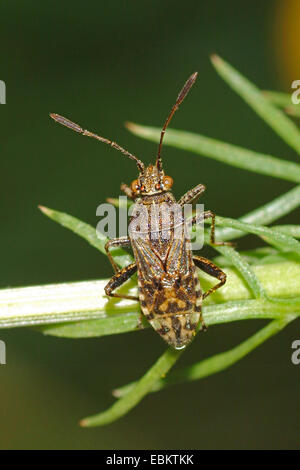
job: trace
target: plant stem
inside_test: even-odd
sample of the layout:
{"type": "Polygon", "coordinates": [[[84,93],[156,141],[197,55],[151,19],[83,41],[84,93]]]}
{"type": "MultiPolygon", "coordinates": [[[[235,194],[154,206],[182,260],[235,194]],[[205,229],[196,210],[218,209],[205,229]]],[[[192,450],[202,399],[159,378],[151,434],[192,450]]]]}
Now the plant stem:
{"type": "MultiPolygon", "coordinates": [[[[69,283],[0,290],[0,327],[16,327],[40,325],[48,325],[44,332],[61,336],[78,337],[99,336],[137,330],[139,310],[138,303],[134,301],[108,299],[104,294],[104,287],[108,281],[108,280],[69,283]]],[[[263,313],[262,318],[271,318],[287,312],[282,305],[277,309],[269,303],[256,303],[250,305],[252,296],[251,292],[238,272],[231,267],[227,267],[225,271],[227,275],[227,281],[223,288],[205,300],[204,311],[208,323],[212,324],[220,321],[234,321],[241,318],[257,318],[263,313]],[[241,302],[246,300],[250,303],[239,305],[235,311],[228,305],[229,301],[241,302]],[[266,311],[266,304],[271,308],[266,311]]],[[[294,261],[285,261],[280,263],[252,266],[253,271],[263,286],[268,296],[272,297],[289,299],[293,305],[294,297],[300,297],[300,264],[294,261]]],[[[122,292],[135,295],[137,287],[136,283],[133,279],[124,286],[122,292]]],[[[201,273],[200,278],[202,287],[205,291],[214,283],[209,276],[201,273]]]]}

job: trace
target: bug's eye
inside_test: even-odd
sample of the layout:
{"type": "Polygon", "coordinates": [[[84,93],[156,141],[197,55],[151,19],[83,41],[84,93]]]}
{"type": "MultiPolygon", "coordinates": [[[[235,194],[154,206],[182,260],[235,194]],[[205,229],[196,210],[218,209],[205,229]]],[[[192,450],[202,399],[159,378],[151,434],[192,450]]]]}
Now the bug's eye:
{"type": "Polygon", "coordinates": [[[169,176],[164,176],[163,181],[163,186],[165,190],[167,190],[171,188],[173,184],[173,179],[169,176]]]}
{"type": "Polygon", "coordinates": [[[145,186],[143,184],[140,188],[141,191],[143,192],[145,190],[145,186]]]}
{"type": "Polygon", "coordinates": [[[135,180],[131,183],[131,188],[133,192],[137,192],[140,189],[139,182],[137,179],[135,180]]]}
{"type": "Polygon", "coordinates": [[[162,186],[161,183],[157,183],[155,186],[155,187],[157,190],[161,189],[162,186]]]}

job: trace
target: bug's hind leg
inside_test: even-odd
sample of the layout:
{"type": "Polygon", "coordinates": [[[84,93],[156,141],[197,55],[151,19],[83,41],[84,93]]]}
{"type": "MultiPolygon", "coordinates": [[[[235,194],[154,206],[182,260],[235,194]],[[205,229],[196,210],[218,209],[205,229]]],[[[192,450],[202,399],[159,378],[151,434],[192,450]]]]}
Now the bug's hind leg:
{"type": "Polygon", "coordinates": [[[110,280],[104,289],[107,296],[127,299],[134,300],[138,301],[140,299],[137,297],[133,296],[114,293],[113,291],[120,286],[125,282],[137,271],[137,267],[136,263],[133,263],[119,270],[110,280]]]}
{"type": "Polygon", "coordinates": [[[109,250],[110,247],[123,247],[125,246],[130,247],[131,245],[129,238],[125,237],[119,237],[121,238],[112,239],[108,240],[105,245],[105,249],[108,257],[114,269],[115,273],[119,272],[119,268],[115,262],[109,250]]]}
{"type": "Polygon", "coordinates": [[[207,219],[211,218],[210,244],[212,245],[219,246],[235,246],[235,243],[225,241],[216,241],[215,238],[215,215],[213,211],[207,210],[193,217],[191,221],[191,225],[193,226],[207,219]]]}
{"type": "Polygon", "coordinates": [[[217,266],[209,260],[205,258],[198,256],[194,255],[193,258],[195,265],[203,271],[213,277],[217,278],[220,282],[211,288],[203,294],[202,298],[204,299],[225,284],[226,280],[226,274],[217,266]]]}

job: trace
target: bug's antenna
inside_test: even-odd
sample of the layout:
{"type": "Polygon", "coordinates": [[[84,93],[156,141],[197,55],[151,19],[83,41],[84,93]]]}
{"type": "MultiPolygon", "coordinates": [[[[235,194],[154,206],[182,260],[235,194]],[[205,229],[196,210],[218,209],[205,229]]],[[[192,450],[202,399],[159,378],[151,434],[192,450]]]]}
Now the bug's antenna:
{"type": "Polygon", "coordinates": [[[55,121],[83,135],[87,136],[92,137],[100,141],[109,145],[136,162],[138,168],[141,173],[143,173],[145,169],[144,163],[135,156],[120,146],[116,143],[108,139],[106,139],[100,136],[82,128],[77,124],[69,120],[64,117],[54,113],[50,113],[50,117],[55,121]]]}
{"type": "Polygon", "coordinates": [[[156,163],[157,168],[160,170],[162,169],[161,151],[164,135],[169,124],[174,114],[190,90],[196,79],[198,74],[198,72],[194,72],[189,78],[181,90],[178,96],[175,104],[171,110],[170,114],[166,120],[162,130],[161,133],[158,151],[156,163]]]}

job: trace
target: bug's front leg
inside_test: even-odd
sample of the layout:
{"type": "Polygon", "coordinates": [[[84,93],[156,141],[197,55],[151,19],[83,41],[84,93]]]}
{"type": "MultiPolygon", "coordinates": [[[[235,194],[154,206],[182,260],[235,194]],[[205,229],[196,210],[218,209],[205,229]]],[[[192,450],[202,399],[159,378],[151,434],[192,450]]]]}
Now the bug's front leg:
{"type": "Polygon", "coordinates": [[[204,299],[225,284],[226,280],[226,274],[217,266],[209,260],[205,258],[198,256],[194,255],[193,258],[195,265],[200,269],[209,275],[218,279],[220,282],[211,288],[203,294],[202,298],[204,299]]]}
{"type": "Polygon", "coordinates": [[[130,247],[131,243],[128,237],[119,237],[121,238],[112,239],[107,241],[105,245],[105,249],[108,257],[112,265],[115,272],[117,273],[119,270],[119,268],[115,262],[109,250],[110,247],[130,247]]]}
{"type": "Polygon", "coordinates": [[[127,185],[124,183],[122,183],[120,187],[120,188],[125,194],[128,198],[133,199],[134,199],[133,192],[131,188],[127,185]]]}
{"type": "Polygon", "coordinates": [[[194,188],[190,190],[182,196],[178,202],[178,204],[182,206],[185,204],[192,203],[190,202],[195,202],[206,189],[206,186],[202,184],[199,184],[194,188]]]}
{"type": "Polygon", "coordinates": [[[217,246],[235,246],[235,243],[230,242],[218,241],[215,240],[215,215],[212,211],[208,210],[198,214],[192,218],[190,224],[193,226],[209,218],[212,218],[211,223],[210,240],[210,244],[217,246]]]}
{"type": "Polygon", "coordinates": [[[139,300],[139,298],[134,296],[113,293],[114,290],[120,286],[125,282],[137,271],[137,267],[136,263],[133,263],[121,269],[113,276],[105,287],[104,289],[107,296],[113,297],[122,298],[133,300],[139,300]]]}

